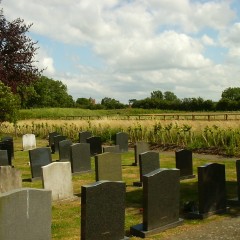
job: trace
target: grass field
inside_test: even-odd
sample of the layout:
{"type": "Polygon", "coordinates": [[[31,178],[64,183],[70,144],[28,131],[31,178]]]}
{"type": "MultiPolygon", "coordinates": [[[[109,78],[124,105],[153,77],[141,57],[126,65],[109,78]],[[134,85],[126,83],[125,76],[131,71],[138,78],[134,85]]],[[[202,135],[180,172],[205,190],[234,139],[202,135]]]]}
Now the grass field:
{"type": "MultiPolygon", "coordinates": [[[[80,215],[81,199],[79,198],[72,201],[65,201],[53,202],[52,207],[52,239],[64,239],[69,240],[76,239],[80,239],[80,225],[81,217],[80,215]]],[[[139,180],[139,171],[138,167],[130,165],[134,162],[134,154],[132,150],[127,153],[122,154],[122,166],[123,180],[126,184],[126,204],[125,227],[126,235],[129,235],[129,231],[130,227],[142,222],[142,214],[140,210],[142,207],[142,188],[136,187],[133,186],[133,182],[139,180]]],[[[235,165],[236,158],[228,158],[197,155],[193,155],[194,174],[197,174],[197,167],[204,165],[207,163],[214,162],[225,164],[226,168],[226,181],[228,199],[237,196],[237,189],[235,165]]],[[[42,181],[36,181],[32,182],[26,181],[31,178],[28,153],[27,151],[22,151],[21,137],[14,138],[15,150],[15,158],[13,161],[15,168],[20,169],[22,173],[23,183],[23,187],[42,188],[42,181]]],[[[176,228],[167,230],[165,232],[145,239],[163,239],[168,236],[176,235],[181,232],[191,229],[200,224],[206,224],[210,221],[218,221],[219,219],[231,217],[235,214],[238,214],[238,209],[231,209],[230,214],[219,216],[213,216],[205,220],[185,220],[183,225],[176,228]]],[[[197,178],[186,180],[180,182],[180,212],[184,203],[190,200],[197,200],[197,178]]],[[[74,194],[80,197],[81,191],[81,186],[95,182],[94,160],[92,157],[92,166],[93,172],[79,175],[74,175],[72,179],[73,181],[74,194]]],[[[175,155],[172,153],[164,152],[160,152],[160,162],[161,168],[171,168],[175,167],[175,155]]],[[[46,146],[48,143],[46,139],[37,137],[37,147],[46,146]]],[[[53,160],[58,159],[58,154],[52,154],[53,160]]],[[[141,239],[139,238],[133,237],[130,239],[141,239]]]]}

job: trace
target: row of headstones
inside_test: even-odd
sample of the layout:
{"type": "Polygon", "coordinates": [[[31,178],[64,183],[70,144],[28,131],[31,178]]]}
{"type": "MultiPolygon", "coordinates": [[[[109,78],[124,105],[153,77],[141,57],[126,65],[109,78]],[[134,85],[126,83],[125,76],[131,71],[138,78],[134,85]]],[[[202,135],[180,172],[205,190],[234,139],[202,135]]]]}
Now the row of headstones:
{"type": "MultiPolygon", "coordinates": [[[[81,239],[126,239],[124,227],[125,215],[125,203],[126,187],[124,182],[120,181],[96,181],[98,182],[88,185],[81,186],[81,239]]],[[[15,239],[51,239],[51,191],[46,190],[28,189],[18,189],[0,195],[0,204],[1,208],[0,223],[0,239],[10,240],[15,239]],[[11,227],[14,226],[14,231],[11,227]]],[[[183,219],[179,218],[180,173],[180,169],[158,169],[143,176],[143,222],[130,228],[130,234],[141,237],[146,237],[176,226],[182,223],[183,219]]],[[[225,182],[225,166],[222,164],[215,163],[204,166],[198,167],[198,180],[199,210],[188,214],[187,218],[204,218],[212,214],[219,213],[225,213],[227,209],[225,182]]],[[[70,164],[68,163],[59,163],[62,164],[70,164]]],[[[238,160],[238,167],[240,161],[238,160]]]]}

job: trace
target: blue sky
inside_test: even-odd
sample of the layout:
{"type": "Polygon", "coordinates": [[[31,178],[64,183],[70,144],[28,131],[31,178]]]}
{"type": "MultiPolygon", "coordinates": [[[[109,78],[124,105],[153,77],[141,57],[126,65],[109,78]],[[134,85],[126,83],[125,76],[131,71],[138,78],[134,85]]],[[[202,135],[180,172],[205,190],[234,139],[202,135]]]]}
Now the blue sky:
{"type": "Polygon", "coordinates": [[[222,91],[229,87],[240,87],[240,73],[239,69],[240,57],[240,0],[103,0],[99,1],[93,0],[30,0],[2,0],[1,6],[7,19],[11,20],[20,17],[27,23],[33,23],[29,34],[34,41],[38,41],[39,48],[36,65],[40,68],[46,68],[43,74],[56,80],[61,80],[68,88],[68,92],[75,99],[82,97],[93,98],[99,103],[103,97],[113,98],[127,104],[129,99],[142,99],[150,96],[152,91],[173,91],[179,98],[194,97],[199,97],[219,101],[222,91]]]}

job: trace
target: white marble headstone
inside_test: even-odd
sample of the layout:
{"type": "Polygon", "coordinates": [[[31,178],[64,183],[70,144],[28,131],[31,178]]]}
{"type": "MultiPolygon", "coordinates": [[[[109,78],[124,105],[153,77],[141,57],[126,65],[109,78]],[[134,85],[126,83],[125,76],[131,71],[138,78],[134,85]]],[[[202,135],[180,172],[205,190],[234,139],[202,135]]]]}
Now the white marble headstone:
{"type": "Polygon", "coordinates": [[[36,148],[36,138],[34,134],[26,134],[22,136],[22,140],[23,148],[24,152],[26,150],[30,150],[36,148]]]}

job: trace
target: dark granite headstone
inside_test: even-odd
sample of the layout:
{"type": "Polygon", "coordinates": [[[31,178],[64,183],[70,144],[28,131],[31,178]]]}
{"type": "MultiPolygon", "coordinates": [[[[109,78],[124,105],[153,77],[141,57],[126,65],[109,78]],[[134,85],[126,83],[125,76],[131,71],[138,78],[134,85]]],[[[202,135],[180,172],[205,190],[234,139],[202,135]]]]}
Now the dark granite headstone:
{"type": "Polygon", "coordinates": [[[143,176],[143,223],[137,225],[130,228],[130,232],[132,235],[144,238],[154,234],[156,234],[169,228],[175,227],[183,222],[183,220],[179,218],[179,208],[180,190],[179,169],[158,169],[143,176]]]}
{"type": "Polygon", "coordinates": [[[59,142],[59,161],[62,162],[66,161],[70,161],[70,148],[72,144],[72,141],[67,139],[65,140],[63,140],[59,142]]]}
{"type": "Polygon", "coordinates": [[[92,156],[96,155],[97,154],[101,154],[102,152],[102,142],[101,137],[95,136],[91,137],[90,137],[86,139],[86,142],[90,144],[90,152],[92,156]]]}
{"type": "Polygon", "coordinates": [[[100,181],[90,185],[86,185],[81,187],[81,239],[88,240],[112,240],[129,239],[124,236],[125,234],[124,228],[125,226],[125,194],[126,188],[125,183],[121,182],[100,181]]]}
{"type": "Polygon", "coordinates": [[[79,143],[87,143],[86,139],[90,137],[92,137],[92,133],[89,131],[81,131],[83,132],[79,132],[79,143]]]}
{"type": "Polygon", "coordinates": [[[196,218],[203,219],[211,215],[216,214],[227,213],[226,198],[225,173],[225,165],[216,163],[211,163],[204,166],[198,167],[198,196],[199,204],[197,212],[193,212],[187,213],[186,218],[196,218]]]}
{"type": "Polygon", "coordinates": [[[121,152],[128,152],[128,143],[129,135],[127,133],[123,132],[118,132],[120,133],[116,133],[114,140],[115,145],[119,145],[119,148],[121,152]]]}
{"type": "Polygon", "coordinates": [[[38,148],[30,150],[29,149],[29,154],[30,164],[31,168],[32,180],[39,179],[42,177],[42,171],[41,167],[49,164],[52,162],[52,158],[50,148],[48,147],[41,147],[43,148],[38,148]]]}
{"type": "Polygon", "coordinates": [[[192,151],[186,149],[182,149],[175,152],[176,168],[180,170],[180,179],[188,179],[196,177],[193,174],[193,170],[192,155],[192,151]]]}
{"type": "Polygon", "coordinates": [[[137,166],[139,163],[139,154],[143,153],[144,152],[149,151],[149,145],[148,143],[143,141],[138,141],[140,142],[136,142],[134,146],[135,162],[131,165],[133,165],[137,166]]]}
{"type": "Polygon", "coordinates": [[[142,186],[143,176],[144,175],[149,173],[160,168],[160,161],[159,152],[149,151],[139,154],[139,162],[140,178],[140,182],[134,182],[133,185],[136,186],[142,186]]]}
{"type": "Polygon", "coordinates": [[[9,165],[8,158],[8,154],[7,150],[0,150],[0,166],[5,166],[9,165]]]}
{"type": "Polygon", "coordinates": [[[14,150],[13,149],[13,142],[8,140],[4,141],[1,141],[0,144],[0,150],[7,150],[8,160],[8,165],[12,166],[12,159],[14,150]]]}
{"type": "Polygon", "coordinates": [[[57,132],[50,132],[49,135],[48,139],[49,145],[49,147],[53,147],[51,146],[54,145],[54,136],[61,135],[57,132]]]}
{"type": "Polygon", "coordinates": [[[11,143],[9,143],[11,150],[11,156],[13,160],[14,156],[14,144],[13,137],[11,136],[4,136],[2,139],[3,142],[7,141],[11,143]]]}
{"type": "Polygon", "coordinates": [[[13,143],[13,137],[11,136],[5,136],[3,137],[2,137],[1,141],[12,141],[13,143]]]}
{"type": "Polygon", "coordinates": [[[120,153],[119,145],[114,145],[110,146],[103,146],[103,152],[107,152],[120,153]]]}
{"type": "Polygon", "coordinates": [[[63,140],[66,140],[66,136],[61,135],[57,135],[53,137],[54,143],[51,145],[52,153],[56,153],[59,152],[59,142],[63,140]]]}
{"type": "Polygon", "coordinates": [[[77,143],[71,145],[70,153],[70,157],[72,173],[80,173],[87,172],[91,171],[91,162],[90,149],[90,145],[87,143],[77,143]]]}
{"type": "Polygon", "coordinates": [[[51,239],[51,217],[52,213],[51,200],[51,191],[39,189],[24,188],[7,192],[0,195],[0,239],[5,240],[32,240],[36,239],[49,240],[51,239]]]}
{"type": "Polygon", "coordinates": [[[96,177],[96,181],[104,180],[113,181],[122,181],[122,169],[121,162],[122,162],[121,158],[121,154],[115,153],[107,152],[105,153],[99,154],[95,156],[95,167],[96,177]]]}

